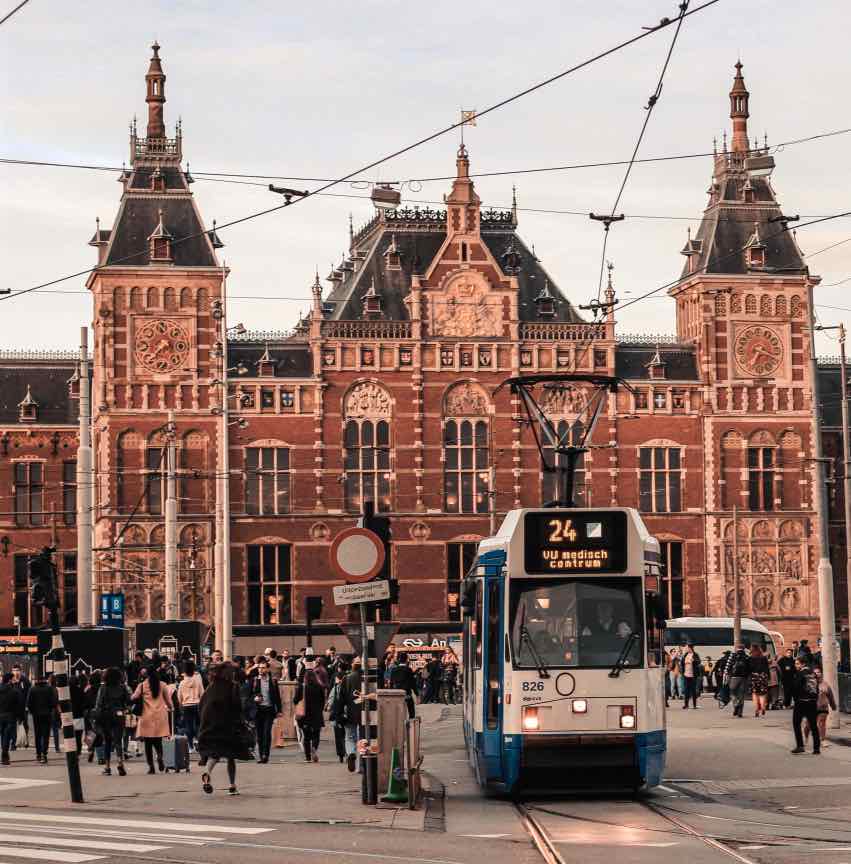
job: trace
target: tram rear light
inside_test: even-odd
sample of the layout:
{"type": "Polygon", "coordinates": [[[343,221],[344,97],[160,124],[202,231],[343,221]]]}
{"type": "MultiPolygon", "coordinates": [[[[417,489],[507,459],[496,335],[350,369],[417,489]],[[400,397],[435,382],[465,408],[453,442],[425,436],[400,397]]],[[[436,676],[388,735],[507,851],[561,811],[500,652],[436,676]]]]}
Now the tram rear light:
{"type": "Polygon", "coordinates": [[[527,707],[523,709],[522,727],[526,731],[537,731],[539,728],[539,719],[537,707],[527,707]]]}
{"type": "Polygon", "coordinates": [[[620,719],[620,727],[624,729],[634,729],[636,725],[636,719],[633,705],[628,705],[626,706],[621,706],[620,719]]]}
{"type": "Polygon", "coordinates": [[[583,699],[574,699],[572,702],[572,709],[573,713],[577,713],[582,714],[587,713],[587,700],[583,699]]]}

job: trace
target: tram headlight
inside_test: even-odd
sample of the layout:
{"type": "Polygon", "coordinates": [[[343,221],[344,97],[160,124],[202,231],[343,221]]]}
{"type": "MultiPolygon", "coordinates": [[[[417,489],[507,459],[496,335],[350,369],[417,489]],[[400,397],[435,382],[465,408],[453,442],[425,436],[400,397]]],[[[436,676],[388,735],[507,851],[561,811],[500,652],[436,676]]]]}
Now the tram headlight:
{"type": "Polygon", "coordinates": [[[524,731],[538,731],[540,727],[538,707],[526,707],[523,709],[522,724],[524,731]]]}
{"type": "Polygon", "coordinates": [[[634,729],[636,725],[636,718],[633,706],[629,705],[627,706],[621,706],[620,717],[620,727],[624,729],[634,729]]]}
{"type": "Polygon", "coordinates": [[[587,700],[583,699],[573,699],[572,702],[572,709],[573,713],[583,714],[587,712],[587,700]]]}

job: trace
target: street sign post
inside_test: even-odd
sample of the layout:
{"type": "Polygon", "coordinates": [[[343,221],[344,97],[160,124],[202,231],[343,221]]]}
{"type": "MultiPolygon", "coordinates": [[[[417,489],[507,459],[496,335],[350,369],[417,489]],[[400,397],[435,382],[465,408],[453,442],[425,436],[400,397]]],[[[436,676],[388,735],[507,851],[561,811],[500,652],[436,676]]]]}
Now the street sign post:
{"type": "Polygon", "coordinates": [[[390,586],[387,580],[376,581],[335,586],[333,592],[335,604],[342,605],[357,603],[374,602],[388,599],[390,595],[390,586]]]}

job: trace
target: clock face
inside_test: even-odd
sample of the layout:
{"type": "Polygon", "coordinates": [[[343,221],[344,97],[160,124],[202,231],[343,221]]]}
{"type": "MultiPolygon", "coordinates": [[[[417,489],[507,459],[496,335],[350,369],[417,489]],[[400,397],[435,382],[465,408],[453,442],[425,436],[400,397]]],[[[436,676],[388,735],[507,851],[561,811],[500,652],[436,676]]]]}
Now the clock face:
{"type": "Polygon", "coordinates": [[[135,341],[135,361],[148,371],[159,374],[171,373],[185,366],[189,351],[190,339],[187,330],[180,323],[169,320],[158,319],[145,322],[137,331],[135,341]]]}
{"type": "Polygon", "coordinates": [[[759,325],[753,325],[743,329],[737,336],[734,349],[737,364],[744,373],[756,377],[766,377],[775,373],[782,363],[784,353],[783,344],[777,333],[772,329],[759,325]]]}

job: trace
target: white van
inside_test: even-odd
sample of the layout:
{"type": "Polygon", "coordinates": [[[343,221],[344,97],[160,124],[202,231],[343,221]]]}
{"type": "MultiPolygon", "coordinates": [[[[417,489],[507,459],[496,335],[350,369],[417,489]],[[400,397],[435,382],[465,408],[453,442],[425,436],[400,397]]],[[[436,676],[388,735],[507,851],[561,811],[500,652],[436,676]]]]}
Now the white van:
{"type": "MultiPolygon", "coordinates": [[[[733,617],[682,617],[667,620],[666,625],[664,643],[666,650],[691,644],[702,659],[710,658],[714,661],[718,659],[725,650],[733,650],[733,617]]],[[[752,619],[743,617],[741,621],[742,640],[746,647],[756,643],[771,657],[776,656],[775,636],[781,641],[780,633],[773,633],[760,623],[752,619]]]]}

